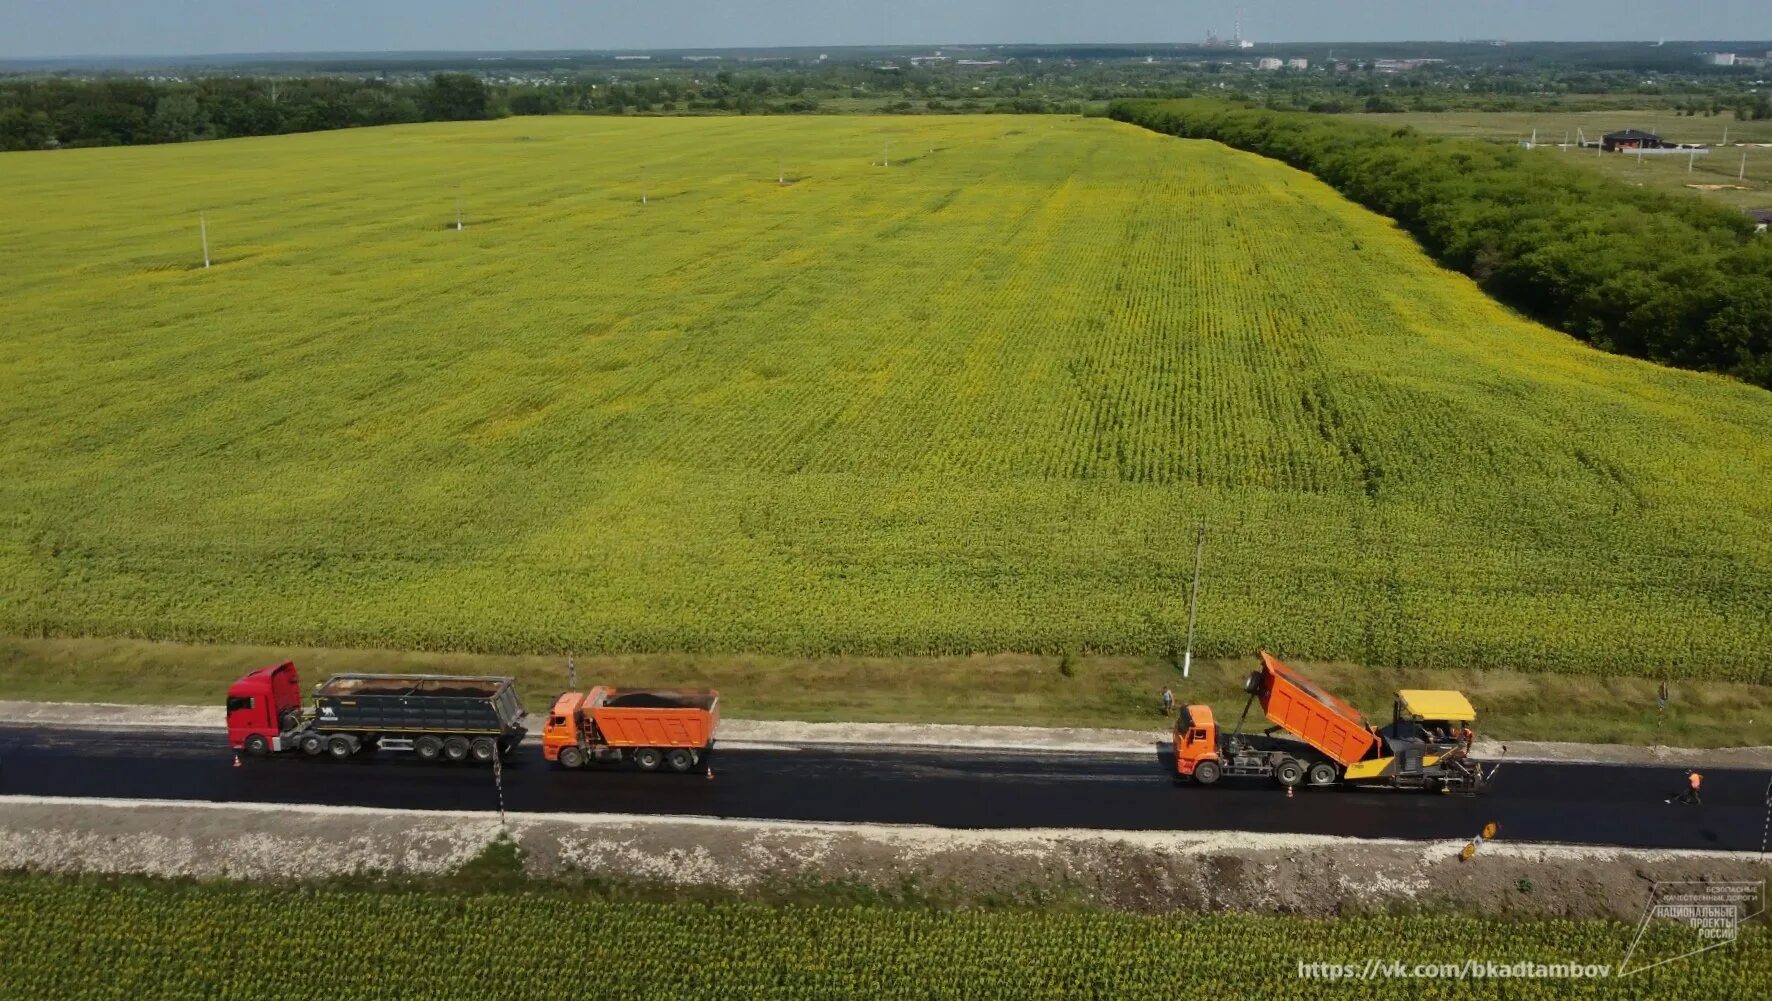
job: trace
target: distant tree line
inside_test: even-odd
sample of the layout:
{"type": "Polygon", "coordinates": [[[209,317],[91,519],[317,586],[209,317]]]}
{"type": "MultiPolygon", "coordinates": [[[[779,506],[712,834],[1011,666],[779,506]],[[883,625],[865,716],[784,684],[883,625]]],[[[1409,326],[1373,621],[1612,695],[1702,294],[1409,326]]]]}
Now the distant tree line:
{"type": "Polygon", "coordinates": [[[87,80],[43,79],[0,81],[0,149],[12,150],[156,143],[312,131],[424,121],[485,119],[492,116],[491,91],[477,75],[446,73],[420,83],[401,84],[372,79],[308,78],[201,78],[191,82],[162,82],[128,78],[87,80]]]}
{"type": "Polygon", "coordinates": [[[1499,300],[1601,348],[1676,366],[1723,372],[1772,389],[1772,239],[1754,234],[1751,220],[1741,213],[1699,200],[1627,186],[1598,174],[1511,147],[1446,138],[1321,116],[1246,108],[1208,101],[1126,101],[1113,104],[1109,116],[1160,132],[1218,141],[1308,170],[1360,204],[1398,220],[1442,264],[1470,275],[1499,300]]]}
{"type": "Polygon", "coordinates": [[[450,72],[416,80],[334,77],[200,77],[186,82],[131,78],[45,78],[0,80],[0,150],[17,150],[176,142],[419,122],[487,119],[509,115],[582,114],[801,114],[825,111],[820,98],[860,98],[883,112],[1082,113],[1082,104],[1026,94],[1016,80],[999,81],[989,90],[904,82],[899,75],[851,67],[823,74],[715,72],[703,78],[682,74],[636,79],[610,77],[495,84],[476,74],[450,72]]]}

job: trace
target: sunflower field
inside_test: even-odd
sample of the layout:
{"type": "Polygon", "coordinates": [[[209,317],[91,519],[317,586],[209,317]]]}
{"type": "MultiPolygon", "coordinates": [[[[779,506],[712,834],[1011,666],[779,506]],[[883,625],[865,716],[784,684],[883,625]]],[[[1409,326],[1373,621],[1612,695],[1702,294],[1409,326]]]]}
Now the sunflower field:
{"type": "MultiPolygon", "coordinates": [[[[586,900],[563,891],[499,894],[392,892],[102,881],[0,876],[0,997],[24,999],[144,998],[447,999],[565,996],[602,999],[751,999],[938,998],[979,999],[1338,996],[1419,1001],[1460,998],[1742,999],[1772,995],[1772,942],[1762,926],[1749,927],[1728,947],[1629,975],[1617,975],[1636,928],[1611,922],[1485,920],[1437,916],[1312,919],[1227,914],[1148,916],[1082,911],[946,911],[864,906],[624,903],[586,900]],[[1364,975],[1369,960],[1415,967],[1477,963],[1589,967],[1580,977],[1506,979],[1364,975]],[[1361,969],[1330,979],[1311,975],[1311,963],[1361,969]]],[[[1637,947],[1641,957],[1662,946],[1652,935],[1637,947]]]]}
{"type": "Polygon", "coordinates": [[[1257,156],[1098,119],[973,117],[548,118],[381,128],[204,143],[0,154],[8,220],[0,275],[0,633],[490,652],[742,651],[779,654],[1167,653],[1181,642],[1197,524],[1208,529],[1196,648],[1203,656],[1245,656],[1259,645],[1301,659],[1765,681],[1772,666],[1772,395],[1741,383],[1604,354],[1503,310],[1467,279],[1436,267],[1406,234],[1303,173],[1257,156]]]}

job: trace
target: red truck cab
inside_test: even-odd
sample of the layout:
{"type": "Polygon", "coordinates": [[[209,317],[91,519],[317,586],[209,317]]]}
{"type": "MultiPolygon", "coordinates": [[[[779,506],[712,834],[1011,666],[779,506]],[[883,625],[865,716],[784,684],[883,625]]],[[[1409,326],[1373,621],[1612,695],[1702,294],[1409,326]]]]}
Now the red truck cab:
{"type": "Polygon", "coordinates": [[[284,749],[281,745],[281,735],[299,725],[302,705],[298,672],[292,661],[256,670],[235,681],[227,692],[226,715],[229,742],[233,749],[253,754],[262,754],[284,749]]]}

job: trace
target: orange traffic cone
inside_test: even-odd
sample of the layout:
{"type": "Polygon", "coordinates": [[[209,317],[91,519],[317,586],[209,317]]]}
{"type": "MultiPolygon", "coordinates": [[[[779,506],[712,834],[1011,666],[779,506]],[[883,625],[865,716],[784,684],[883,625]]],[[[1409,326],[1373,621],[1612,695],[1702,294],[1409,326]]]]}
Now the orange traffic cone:
{"type": "Polygon", "coordinates": [[[239,768],[243,766],[239,755],[237,752],[233,757],[233,768],[239,768]]]}
{"type": "Polygon", "coordinates": [[[714,773],[713,768],[709,767],[706,772],[706,778],[710,781],[714,781],[714,773]]]}
{"type": "Polygon", "coordinates": [[[1294,797],[1294,788],[1291,786],[1286,786],[1286,795],[1289,799],[1294,797]]]}

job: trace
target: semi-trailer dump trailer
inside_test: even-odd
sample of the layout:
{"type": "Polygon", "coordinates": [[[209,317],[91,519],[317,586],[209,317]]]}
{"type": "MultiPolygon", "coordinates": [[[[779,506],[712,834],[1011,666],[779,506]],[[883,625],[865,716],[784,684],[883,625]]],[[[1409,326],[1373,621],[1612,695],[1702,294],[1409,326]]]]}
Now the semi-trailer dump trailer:
{"type": "Polygon", "coordinates": [[[1244,682],[1249,697],[1235,730],[1223,735],[1209,706],[1188,705],[1179,716],[1174,734],[1177,777],[1208,786],[1225,776],[1269,776],[1283,786],[1352,784],[1456,793],[1482,792],[1488,781],[1481,765],[1469,757],[1475,715],[1464,695],[1453,691],[1407,690],[1398,692],[1391,723],[1384,727],[1372,726],[1360,712],[1263,650],[1259,655],[1263,667],[1244,682]],[[1245,734],[1241,728],[1256,701],[1274,725],[1261,734],[1245,734]]]}
{"type": "Polygon", "coordinates": [[[314,688],[313,711],[303,711],[298,673],[292,661],[250,672],[233,684],[228,691],[226,711],[230,744],[235,750],[254,755],[293,751],[342,759],[368,749],[413,751],[423,761],[488,762],[513,750],[523,740],[525,715],[510,677],[348,674],[334,675],[314,688]]]}
{"type": "Polygon", "coordinates": [[[593,762],[628,763],[647,772],[663,767],[682,773],[706,763],[712,752],[719,715],[718,692],[710,689],[623,689],[598,686],[585,693],[568,692],[558,697],[543,728],[543,758],[573,770],[593,762]]]}

